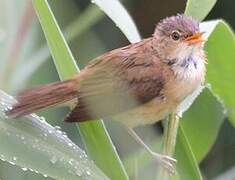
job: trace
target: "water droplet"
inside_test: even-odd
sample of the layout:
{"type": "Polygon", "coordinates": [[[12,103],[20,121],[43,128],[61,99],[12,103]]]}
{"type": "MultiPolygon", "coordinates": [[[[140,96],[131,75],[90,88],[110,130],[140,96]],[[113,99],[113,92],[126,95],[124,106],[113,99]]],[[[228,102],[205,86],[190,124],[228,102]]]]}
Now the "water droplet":
{"type": "Polygon", "coordinates": [[[42,117],[36,117],[40,119],[39,120],[43,123],[47,123],[46,122],[45,118],[41,116],[42,117]]]}
{"type": "Polygon", "coordinates": [[[25,167],[20,168],[24,171],[25,171],[29,170],[25,167]]]}
{"type": "Polygon", "coordinates": [[[56,131],[57,130],[61,130],[61,127],[59,126],[55,126],[56,131]]]}
{"type": "Polygon", "coordinates": [[[44,174],[43,175],[44,177],[48,177],[48,175],[44,174]]]}
{"type": "Polygon", "coordinates": [[[68,138],[67,134],[66,133],[62,135],[64,138],[68,138]]]}
{"type": "Polygon", "coordinates": [[[55,156],[53,156],[50,160],[51,163],[54,164],[57,162],[57,157],[55,156]]]}
{"type": "Polygon", "coordinates": [[[56,134],[57,133],[62,135],[64,133],[60,130],[56,130],[56,134]]]}
{"type": "Polygon", "coordinates": [[[0,157],[0,159],[4,159],[5,157],[5,156],[1,154],[0,157]]]}
{"type": "Polygon", "coordinates": [[[9,111],[8,107],[5,107],[3,111],[5,112],[9,111]]]}
{"type": "Polygon", "coordinates": [[[86,170],[86,174],[90,176],[91,174],[92,173],[88,170],[86,170]]]}
{"type": "Polygon", "coordinates": [[[73,165],[74,160],[72,159],[70,159],[69,162],[70,165],[73,165]]]}
{"type": "Polygon", "coordinates": [[[62,136],[68,137],[67,136],[66,132],[62,131],[62,136]]]}
{"type": "Polygon", "coordinates": [[[76,175],[81,176],[83,172],[82,171],[78,169],[76,172],[76,175]]]}
{"type": "Polygon", "coordinates": [[[84,158],[84,155],[79,155],[80,160],[81,159],[84,158]]]}
{"type": "Polygon", "coordinates": [[[7,106],[8,111],[13,109],[13,107],[11,106],[7,106]]]}
{"type": "Polygon", "coordinates": [[[11,161],[7,161],[12,165],[15,165],[15,163],[11,161]]]}
{"type": "Polygon", "coordinates": [[[17,159],[17,157],[13,157],[13,160],[16,161],[17,159]]]}
{"type": "Polygon", "coordinates": [[[51,130],[48,131],[50,135],[51,134],[54,132],[51,130]]]}
{"type": "Polygon", "coordinates": [[[73,143],[68,143],[68,146],[72,147],[73,145],[73,143]]]}
{"type": "Polygon", "coordinates": [[[21,140],[24,140],[26,138],[23,136],[21,136],[21,140]]]}
{"type": "Polygon", "coordinates": [[[30,168],[28,169],[32,172],[34,172],[34,170],[30,168]]]}

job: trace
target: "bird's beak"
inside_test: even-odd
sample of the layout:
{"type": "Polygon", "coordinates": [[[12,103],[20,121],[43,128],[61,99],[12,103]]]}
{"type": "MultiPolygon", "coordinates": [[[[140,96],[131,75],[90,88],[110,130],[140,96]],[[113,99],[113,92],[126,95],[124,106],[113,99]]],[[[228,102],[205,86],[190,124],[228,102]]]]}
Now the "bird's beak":
{"type": "Polygon", "coordinates": [[[184,41],[190,45],[199,43],[204,42],[204,40],[202,36],[204,33],[205,32],[199,32],[201,33],[197,33],[185,39],[184,41]]]}

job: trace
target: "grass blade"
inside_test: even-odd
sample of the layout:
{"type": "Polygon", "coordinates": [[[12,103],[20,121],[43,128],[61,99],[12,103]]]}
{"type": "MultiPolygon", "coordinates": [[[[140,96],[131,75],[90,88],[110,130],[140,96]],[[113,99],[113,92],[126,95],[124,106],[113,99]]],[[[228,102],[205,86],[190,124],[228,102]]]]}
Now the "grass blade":
{"type": "Polygon", "coordinates": [[[191,147],[183,128],[181,124],[180,125],[178,130],[178,134],[176,147],[175,152],[177,160],[178,160],[177,165],[177,171],[181,180],[189,180],[187,179],[194,180],[202,180],[202,176],[200,172],[200,170],[197,164],[197,162],[192,151],[191,147]]]}
{"type": "Polygon", "coordinates": [[[137,42],[141,40],[141,38],[137,29],[131,17],[125,9],[118,0],[93,0],[92,2],[98,5],[112,20],[120,29],[125,35],[130,42],[133,43],[137,42]]]}
{"type": "Polygon", "coordinates": [[[94,164],[79,147],[74,144],[62,131],[53,127],[42,118],[35,115],[31,115],[20,119],[10,119],[4,116],[4,111],[13,104],[17,101],[0,90],[0,141],[1,145],[0,152],[0,159],[4,161],[8,161],[9,163],[20,166],[24,171],[28,169],[36,173],[40,173],[45,176],[49,176],[56,179],[70,179],[72,180],[89,178],[94,180],[99,179],[108,179],[94,164]]]}
{"type": "Polygon", "coordinates": [[[200,21],[202,21],[209,13],[216,3],[217,0],[188,0],[186,5],[185,14],[191,16],[192,16],[200,21]]]}
{"type": "Polygon", "coordinates": [[[79,70],[73,57],[71,51],[66,42],[63,35],[62,34],[52,13],[46,0],[33,0],[33,3],[40,22],[46,38],[52,56],[55,63],[56,68],[59,73],[60,79],[63,80],[70,78],[76,74],[79,70]],[[66,71],[65,69],[66,66],[66,71]]]}
{"type": "MultiPolygon", "coordinates": [[[[88,153],[99,167],[112,179],[127,179],[127,176],[125,172],[121,162],[113,145],[105,129],[103,122],[97,122],[91,122],[84,124],[78,124],[80,132],[88,152],[88,153]],[[108,161],[104,161],[105,158],[108,161]]],[[[70,77],[78,73],[78,69],[75,62],[70,50],[58,26],[51,10],[48,3],[44,0],[39,1],[35,0],[33,2],[45,35],[51,52],[59,74],[62,80],[70,77]]]]}

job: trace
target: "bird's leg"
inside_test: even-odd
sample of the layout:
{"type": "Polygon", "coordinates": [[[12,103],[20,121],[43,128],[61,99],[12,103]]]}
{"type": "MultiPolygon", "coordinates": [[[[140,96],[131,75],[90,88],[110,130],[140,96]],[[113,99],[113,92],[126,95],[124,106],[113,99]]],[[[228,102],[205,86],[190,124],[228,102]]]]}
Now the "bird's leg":
{"type": "Polygon", "coordinates": [[[144,147],[151,156],[154,156],[152,157],[165,168],[166,168],[170,175],[173,175],[174,173],[174,165],[173,165],[176,161],[175,159],[169,156],[160,154],[155,152],[150,149],[136,133],[133,129],[129,128],[127,128],[128,133],[133,137],[136,141],[137,142],[144,147]]]}

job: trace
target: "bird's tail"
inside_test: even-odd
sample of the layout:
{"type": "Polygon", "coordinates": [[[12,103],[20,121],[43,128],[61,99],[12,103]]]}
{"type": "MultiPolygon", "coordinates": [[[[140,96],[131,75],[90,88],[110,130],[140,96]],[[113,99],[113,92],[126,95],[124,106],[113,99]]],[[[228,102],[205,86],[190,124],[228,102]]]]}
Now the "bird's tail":
{"type": "Polygon", "coordinates": [[[6,114],[10,116],[17,117],[23,116],[27,115],[44,108],[47,107],[52,106],[66,102],[75,99],[77,96],[77,84],[75,79],[70,79],[72,80],[68,80],[61,82],[57,82],[37,87],[36,87],[32,89],[26,90],[18,94],[17,98],[17,103],[13,105],[13,106],[6,114]]]}

